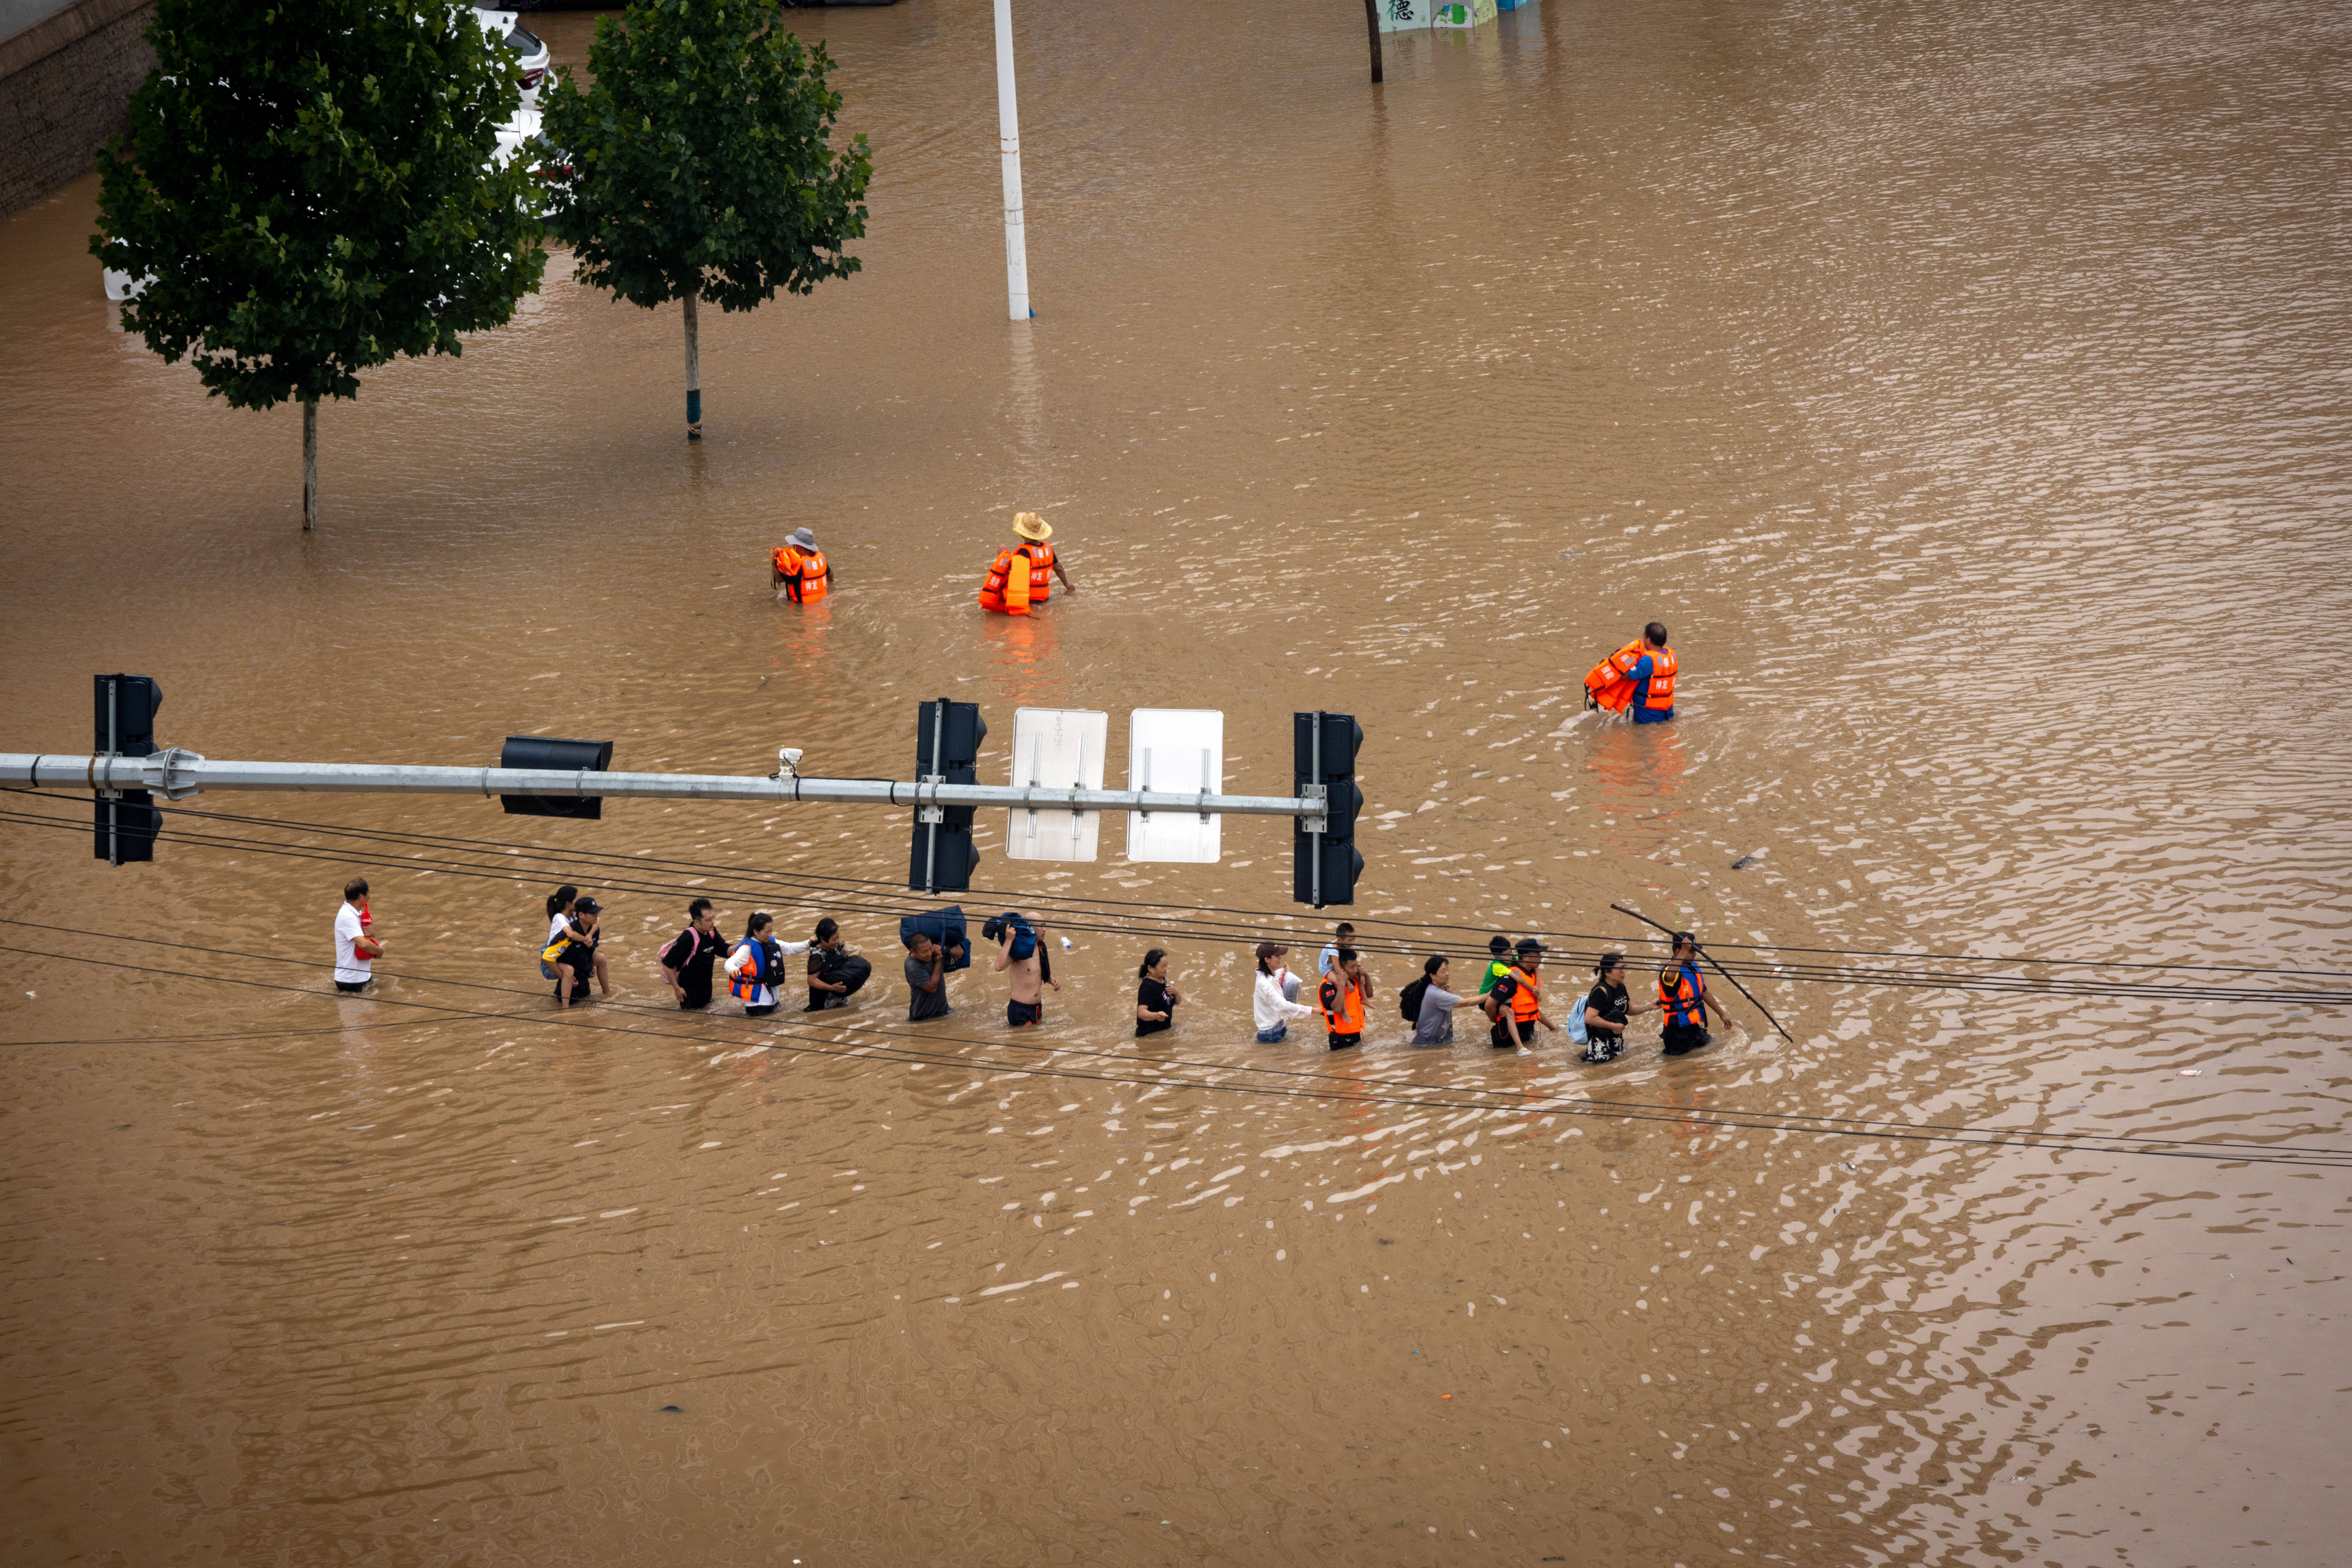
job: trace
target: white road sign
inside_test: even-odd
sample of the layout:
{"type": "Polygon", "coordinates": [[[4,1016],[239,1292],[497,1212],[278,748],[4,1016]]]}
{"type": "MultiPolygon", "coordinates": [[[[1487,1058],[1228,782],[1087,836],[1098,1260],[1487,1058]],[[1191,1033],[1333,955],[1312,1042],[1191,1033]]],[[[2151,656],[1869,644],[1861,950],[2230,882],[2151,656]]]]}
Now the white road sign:
{"type": "MultiPolygon", "coordinates": [[[[1104,782],[1108,718],[1101,711],[1023,709],[1016,710],[1010,783],[1016,787],[1101,789],[1104,782]]],[[[1018,860],[1094,861],[1097,854],[1100,812],[1016,807],[1009,809],[1004,847],[1008,858],[1018,860]]]]}
{"type": "MultiPolygon", "coordinates": [[[[1135,710],[1130,716],[1129,788],[1156,793],[1221,794],[1223,789],[1223,712],[1215,710],[1135,710]]],[[[1220,856],[1221,816],[1181,810],[1129,813],[1128,858],[1132,861],[1216,862],[1220,856]]]]}

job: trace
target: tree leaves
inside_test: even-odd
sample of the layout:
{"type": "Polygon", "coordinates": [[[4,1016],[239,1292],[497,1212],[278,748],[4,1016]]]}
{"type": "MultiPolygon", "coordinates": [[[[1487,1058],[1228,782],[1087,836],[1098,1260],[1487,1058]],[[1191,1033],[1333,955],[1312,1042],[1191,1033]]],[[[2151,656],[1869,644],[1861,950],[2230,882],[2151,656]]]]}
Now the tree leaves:
{"type": "Polygon", "coordinates": [[[90,247],[105,265],[148,280],[123,310],[123,324],[169,362],[189,357],[205,388],[236,406],[264,407],[291,399],[356,396],[360,373],[400,354],[460,353],[462,333],[503,324],[542,276],[538,176],[520,161],[488,170],[498,125],[512,119],[520,101],[520,70],[467,5],[439,0],[390,6],[370,0],[308,0],[299,7],[222,5],[204,0],[160,0],[149,31],[160,65],[131,100],[130,138],[116,138],[101,159],[100,230],[90,247]]]}
{"type": "Polygon", "coordinates": [[[835,66],[821,42],[809,49],[782,28],[777,0],[635,0],[620,22],[601,20],[588,58],[593,83],[583,93],[564,70],[544,107],[551,163],[570,165],[551,186],[548,227],[575,248],[577,279],[646,309],[695,291],[728,310],[751,310],[783,289],[807,295],[819,281],[861,269],[844,247],[865,232],[871,156],[863,134],[836,153],[829,141],[842,100],[825,81],[835,66]]]}

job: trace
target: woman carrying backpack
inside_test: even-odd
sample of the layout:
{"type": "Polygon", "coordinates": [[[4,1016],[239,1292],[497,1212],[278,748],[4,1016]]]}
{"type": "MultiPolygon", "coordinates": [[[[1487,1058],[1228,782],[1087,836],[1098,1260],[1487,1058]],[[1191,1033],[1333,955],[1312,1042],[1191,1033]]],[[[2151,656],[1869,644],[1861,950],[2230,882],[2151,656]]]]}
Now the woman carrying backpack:
{"type": "Polygon", "coordinates": [[[1425,961],[1422,977],[1405,986],[1401,995],[1401,1013],[1416,1026],[1412,1042],[1414,1046],[1440,1046],[1453,1043],[1453,1013],[1463,998],[1450,992],[1450,963],[1443,955],[1433,955],[1425,961]]]}

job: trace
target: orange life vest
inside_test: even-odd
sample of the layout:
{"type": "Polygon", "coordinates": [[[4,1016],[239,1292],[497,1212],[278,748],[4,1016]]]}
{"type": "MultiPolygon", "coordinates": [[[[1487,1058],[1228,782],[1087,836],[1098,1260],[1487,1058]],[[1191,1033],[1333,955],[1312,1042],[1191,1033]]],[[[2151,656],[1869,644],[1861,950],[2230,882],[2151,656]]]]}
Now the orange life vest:
{"type": "Polygon", "coordinates": [[[1032,573],[1021,569],[1023,563],[1019,552],[1013,549],[1002,549],[989,569],[979,595],[979,602],[983,610],[1012,615],[1030,614],[1032,573]]]}
{"type": "Polygon", "coordinates": [[[829,569],[821,552],[802,552],[796,546],[785,545],[773,551],[774,571],[783,577],[785,590],[794,602],[805,604],[824,598],[828,589],[829,569]]]}
{"type": "Polygon", "coordinates": [[[1631,674],[1643,656],[1652,658],[1653,672],[1643,707],[1658,712],[1672,709],[1677,663],[1670,647],[1651,648],[1645,639],[1636,638],[1597,665],[1585,678],[1584,685],[1597,705],[1608,712],[1620,712],[1629,706],[1639,684],[1631,674]]]}
{"type": "Polygon", "coordinates": [[[1668,1025],[1684,1025],[1703,1027],[1705,1023],[1704,982],[1697,974],[1695,966],[1674,965],[1661,972],[1658,985],[1661,1005],[1665,1013],[1664,1023],[1668,1025]]]}
{"type": "Polygon", "coordinates": [[[1536,974],[1514,966],[1510,976],[1517,984],[1510,1003],[1514,1020],[1528,1025],[1537,1021],[1540,1009],[1540,984],[1536,974]]]}
{"type": "Polygon", "coordinates": [[[1328,1033],[1335,1035],[1360,1035],[1363,1031],[1364,1017],[1361,994],[1355,983],[1335,968],[1331,973],[1330,983],[1339,999],[1338,1011],[1324,1004],[1318,988],[1318,1007],[1325,1016],[1328,1033]]]}
{"type": "Polygon", "coordinates": [[[1050,544],[1044,542],[1031,542],[1016,548],[1015,554],[1025,554],[1029,559],[1029,595],[1032,605],[1046,603],[1050,596],[1052,575],[1055,554],[1050,544]]]}
{"type": "Polygon", "coordinates": [[[765,986],[772,989],[775,978],[771,956],[765,942],[747,938],[738,942],[736,952],[739,957],[747,947],[754,950],[757,955],[754,963],[730,980],[730,992],[738,1000],[749,1005],[756,1005],[760,992],[765,986]]]}

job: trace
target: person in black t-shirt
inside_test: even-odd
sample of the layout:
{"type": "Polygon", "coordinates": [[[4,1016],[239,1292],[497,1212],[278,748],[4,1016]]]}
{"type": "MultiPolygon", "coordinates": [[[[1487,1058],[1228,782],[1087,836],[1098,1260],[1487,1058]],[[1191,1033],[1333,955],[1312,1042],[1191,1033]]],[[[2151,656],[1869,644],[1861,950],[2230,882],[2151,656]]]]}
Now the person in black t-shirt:
{"type": "Polygon", "coordinates": [[[712,1000],[713,964],[722,954],[726,943],[719,934],[711,900],[697,897],[688,906],[689,924],[660,953],[659,960],[665,980],[669,984],[681,1010],[697,1010],[707,1007],[712,1000]]]}
{"type": "Polygon", "coordinates": [[[1622,1052],[1626,1029],[1631,1016],[1656,1010],[1657,1004],[1632,1005],[1626,985],[1624,955],[1612,952],[1602,954],[1596,966],[1596,983],[1582,1004],[1588,1041],[1582,1059],[1591,1064],[1614,1060],[1622,1052]]]}
{"type": "Polygon", "coordinates": [[[1147,952],[1139,970],[1139,984],[1136,1009],[1136,1037],[1140,1037],[1168,1030],[1172,1026],[1172,1012],[1181,996],[1171,983],[1165,951],[1154,947],[1147,952]]]}

